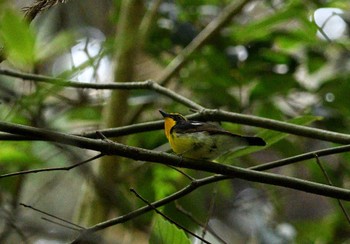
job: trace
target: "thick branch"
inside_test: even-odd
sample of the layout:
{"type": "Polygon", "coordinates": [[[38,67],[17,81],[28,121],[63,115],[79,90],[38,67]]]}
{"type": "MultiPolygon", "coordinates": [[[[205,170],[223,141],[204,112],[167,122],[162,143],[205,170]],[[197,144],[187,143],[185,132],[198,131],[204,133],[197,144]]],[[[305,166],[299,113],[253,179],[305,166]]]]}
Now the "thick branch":
{"type": "MultiPolygon", "coordinates": [[[[66,86],[78,88],[107,89],[148,89],[153,90],[191,108],[199,110],[200,112],[189,117],[205,120],[218,121],[223,121],[254,126],[274,130],[310,138],[333,142],[343,144],[350,144],[350,135],[298,125],[261,117],[218,110],[205,109],[200,105],[183,96],[180,95],[152,81],[134,82],[97,84],[91,83],[83,83],[71,81],[39,75],[35,75],[0,69],[0,74],[38,81],[46,82],[62,86],[66,86]]],[[[152,128],[159,129],[162,127],[162,121],[157,122],[151,122],[143,124],[126,126],[127,127],[112,129],[107,129],[106,133],[107,133],[111,136],[118,136],[123,135],[127,131],[133,130],[137,132],[144,131],[150,131],[149,125],[152,124],[152,128]]]]}
{"type": "Polygon", "coordinates": [[[231,177],[235,177],[251,181],[275,185],[303,191],[316,194],[340,199],[350,201],[350,190],[330,186],[290,177],[269,173],[265,173],[247,169],[205,161],[193,160],[182,158],[171,154],[155,152],[155,151],[128,146],[122,144],[98,140],[40,129],[22,125],[18,125],[2,122],[0,125],[0,130],[9,133],[32,136],[36,136],[44,140],[54,141],[60,143],[101,152],[107,155],[117,155],[131,159],[159,163],[179,167],[198,170],[225,175],[231,177]]]}
{"type": "Polygon", "coordinates": [[[204,110],[197,115],[206,120],[220,121],[224,121],[241,124],[249,125],[288,133],[305,137],[327,141],[336,143],[345,144],[350,144],[350,135],[314,128],[289,123],[280,121],[251,115],[247,115],[236,113],[217,110],[204,110]]]}

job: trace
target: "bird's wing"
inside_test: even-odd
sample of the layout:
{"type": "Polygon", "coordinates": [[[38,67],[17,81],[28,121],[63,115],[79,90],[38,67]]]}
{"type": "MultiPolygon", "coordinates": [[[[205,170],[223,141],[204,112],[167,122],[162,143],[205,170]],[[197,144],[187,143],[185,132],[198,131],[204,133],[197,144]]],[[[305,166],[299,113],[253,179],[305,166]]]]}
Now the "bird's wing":
{"type": "Polygon", "coordinates": [[[225,130],[221,127],[215,124],[210,123],[206,122],[194,121],[186,121],[186,123],[180,123],[175,125],[174,128],[175,132],[180,134],[193,133],[202,132],[206,132],[210,135],[225,135],[245,141],[248,145],[264,146],[267,144],[266,143],[262,138],[253,136],[243,136],[236,134],[230,132],[225,130]]]}
{"type": "Polygon", "coordinates": [[[225,130],[219,126],[215,124],[206,122],[194,121],[188,121],[185,123],[181,123],[177,124],[174,129],[178,133],[191,133],[202,132],[204,131],[209,133],[210,134],[223,134],[227,135],[240,137],[241,136],[237,135],[225,130]]]}

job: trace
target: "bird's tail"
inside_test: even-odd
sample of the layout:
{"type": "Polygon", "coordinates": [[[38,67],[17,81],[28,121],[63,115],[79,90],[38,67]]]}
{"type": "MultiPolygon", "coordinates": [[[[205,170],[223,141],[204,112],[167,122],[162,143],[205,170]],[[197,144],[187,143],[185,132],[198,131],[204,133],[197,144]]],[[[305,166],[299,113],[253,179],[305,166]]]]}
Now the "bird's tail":
{"type": "Polygon", "coordinates": [[[266,142],[261,138],[260,137],[256,137],[244,136],[244,139],[247,141],[248,145],[253,146],[265,146],[266,144],[266,142]]]}

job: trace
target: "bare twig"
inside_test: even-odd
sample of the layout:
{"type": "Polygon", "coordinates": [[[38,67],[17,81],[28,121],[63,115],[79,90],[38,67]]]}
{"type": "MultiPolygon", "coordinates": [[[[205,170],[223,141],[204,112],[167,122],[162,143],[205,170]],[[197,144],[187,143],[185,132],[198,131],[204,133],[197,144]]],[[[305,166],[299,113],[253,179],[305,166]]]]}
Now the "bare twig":
{"type": "MultiPolygon", "coordinates": [[[[202,179],[198,179],[193,181],[187,186],[180,190],[162,199],[151,204],[155,207],[163,206],[167,204],[183,197],[189,194],[198,188],[212,183],[234,178],[222,175],[214,175],[202,179]]],[[[100,223],[88,228],[83,232],[80,235],[76,240],[78,241],[86,235],[92,233],[96,232],[117,224],[126,222],[143,214],[153,209],[149,206],[145,206],[129,213],[125,215],[112,219],[100,223]]],[[[265,170],[269,169],[274,168],[274,164],[277,167],[287,165],[287,163],[291,163],[304,160],[309,159],[309,154],[304,154],[308,157],[292,157],[284,161],[282,159],[282,165],[278,160],[273,163],[269,163],[250,167],[251,170],[265,170]]],[[[77,241],[72,243],[78,243],[77,241]]]]}
{"type": "Polygon", "coordinates": [[[133,193],[140,199],[150,207],[158,214],[162,216],[164,218],[178,227],[178,228],[183,230],[193,236],[197,238],[203,242],[210,244],[211,243],[207,241],[203,238],[194,233],[176,222],[177,221],[174,221],[170,218],[161,212],[144,198],[133,189],[131,189],[129,190],[133,193]]]}
{"type": "Polygon", "coordinates": [[[312,159],[317,155],[319,157],[337,154],[350,151],[350,145],[346,145],[344,146],[340,146],[332,148],[323,149],[310,152],[291,157],[278,160],[262,164],[252,167],[249,169],[259,170],[263,171],[291,164],[296,162],[300,162],[305,160],[312,159]]]}
{"type": "Polygon", "coordinates": [[[101,83],[78,82],[71,80],[69,80],[42,75],[38,75],[26,73],[10,70],[4,69],[0,69],[0,74],[3,75],[20,78],[26,80],[49,83],[54,85],[66,87],[71,87],[85,89],[106,89],[113,90],[117,89],[122,90],[134,90],[141,89],[152,90],[158,93],[166,96],[193,109],[201,110],[205,109],[202,106],[185,97],[180,95],[175,92],[160,85],[155,82],[150,80],[146,81],[124,82],[113,82],[101,84],[101,83]]]}
{"type": "MultiPolygon", "coordinates": [[[[68,224],[72,226],[77,227],[80,231],[85,229],[85,228],[76,224],[59,217],[46,212],[42,210],[36,208],[32,206],[22,203],[20,203],[20,205],[26,208],[28,208],[40,213],[44,214],[45,215],[53,218],[63,222],[64,223],[68,224]]],[[[74,228],[72,229],[76,230],[78,229],[74,228]]]]}
{"type": "Polygon", "coordinates": [[[38,169],[28,170],[20,171],[6,174],[0,175],[0,179],[14,176],[23,175],[29,174],[42,172],[57,171],[68,171],[74,168],[82,165],[92,161],[105,155],[103,154],[102,153],[83,161],[69,166],[63,167],[42,168],[38,169]]]}
{"type": "Polygon", "coordinates": [[[168,167],[178,172],[187,178],[192,181],[195,180],[192,176],[188,174],[181,170],[180,170],[177,168],[176,167],[167,165],[168,167]]]}
{"type": "MultiPolygon", "coordinates": [[[[333,184],[329,176],[328,175],[328,174],[322,164],[317,154],[315,154],[316,161],[321,170],[329,185],[333,185],[333,184]]],[[[342,202],[338,198],[337,201],[341,209],[349,224],[350,224],[350,217],[347,212],[342,202]]]]}
{"type": "MultiPolygon", "coordinates": [[[[57,221],[52,220],[45,217],[41,217],[42,220],[49,222],[62,227],[66,228],[71,230],[80,232],[82,230],[81,228],[77,228],[61,223],[60,223],[57,221]]],[[[72,223],[68,223],[71,225],[72,225],[72,223]]]]}
{"type": "Polygon", "coordinates": [[[164,70],[160,76],[157,80],[161,85],[166,85],[172,76],[178,72],[184,65],[188,61],[190,56],[196,51],[198,50],[204,45],[225,25],[236,15],[241,12],[242,8],[251,0],[239,0],[237,1],[233,1],[226,6],[219,15],[202,30],[191,43],[178,54],[164,70]]]}
{"type": "Polygon", "coordinates": [[[149,9],[148,10],[145,14],[140,24],[139,31],[139,36],[140,41],[139,41],[141,45],[145,45],[143,44],[148,42],[147,41],[148,37],[153,25],[158,12],[157,12],[161,3],[162,3],[162,0],[154,0],[156,1],[152,1],[152,2],[149,9]]]}

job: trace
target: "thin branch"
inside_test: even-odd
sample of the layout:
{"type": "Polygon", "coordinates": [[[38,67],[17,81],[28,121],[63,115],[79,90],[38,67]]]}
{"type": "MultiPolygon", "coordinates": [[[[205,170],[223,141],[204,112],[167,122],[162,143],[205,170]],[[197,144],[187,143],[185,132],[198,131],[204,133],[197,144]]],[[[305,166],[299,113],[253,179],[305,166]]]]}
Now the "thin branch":
{"type": "Polygon", "coordinates": [[[127,90],[135,90],[139,89],[148,90],[152,90],[158,93],[166,96],[184,105],[197,110],[202,110],[205,108],[185,97],[180,95],[173,91],[162,86],[151,80],[145,81],[126,82],[94,83],[84,82],[80,82],[47,76],[20,72],[6,69],[0,69],[0,74],[3,75],[8,76],[39,82],[43,82],[59,86],[76,88],[87,89],[97,89],[95,90],[103,89],[116,90],[114,89],[127,90]]]}
{"type": "Polygon", "coordinates": [[[0,179],[3,178],[11,177],[20,175],[24,175],[29,174],[42,172],[57,171],[68,171],[74,168],[82,165],[104,156],[105,155],[101,153],[97,155],[81,162],[68,166],[64,167],[60,167],[44,168],[29,170],[20,171],[6,174],[0,175],[0,179]]]}
{"type": "Polygon", "coordinates": [[[224,111],[213,109],[207,109],[198,113],[197,115],[199,118],[211,121],[223,121],[254,126],[277,131],[288,133],[305,137],[327,141],[336,143],[345,144],[350,144],[350,135],[346,134],[329,131],[305,126],[298,125],[280,121],[251,115],[247,115],[231,112],[224,111]]]}
{"type": "Polygon", "coordinates": [[[143,45],[147,42],[148,38],[154,24],[156,17],[158,13],[159,6],[161,5],[162,1],[163,0],[153,0],[149,8],[145,14],[140,24],[139,31],[140,35],[139,33],[140,44],[143,45]]]}
{"type": "MultiPolygon", "coordinates": [[[[321,163],[317,154],[315,154],[316,161],[321,170],[329,185],[333,185],[333,183],[331,181],[330,176],[329,178],[328,174],[325,169],[321,163]]],[[[347,212],[342,202],[338,198],[337,200],[338,204],[340,207],[349,224],[350,224],[350,217],[347,212]]]]}
{"type": "Polygon", "coordinates": [[[181,170],[180,170],[177,168],[173,166],[168,165],[166,166],[178,172],[184,176],[191,181],[195,180],[195,178],[194,178],[190,175],[181,170]]]}
{"type": "Polygon", "coordinates": [[[343,146],[339,146],[337,147],[318,150],[295,156],[274,161],[255,166],[250,168],[251,169],[262,171],[271,169],[291,164],[296,162],[305,161],[303,160],[313,159],[317,154],[319,157],[337,154],[350,151],[350,145],[345,145],[343,146]]]}
{"type": "MultiPolygon", "coordinates": [[[[40,213],[44,214],[45,215],[53,218],[63,222],[64,223],[65,223],[78,228],[81,232],[81,230],[85,230],[85,228],[81,226],[71,222],[59,217],[46,212],[29,205],[22,203],[20,203],[20,205],[26,208],[28,208],[40,213]]],[[[77,229],[75,228],[74,228],[75,230],[77,229]]]]}
{"type": "Polygon", "coordinates": [[[165,85],[169,81],[171,77],[179,71],[189,59],[192,54],[203,46],[224,26],[236,15],[242,11],[243,7],[251,0],[240,0],[236,1],[233,1],[226,6],[216,18],[212,21],[197,35],[195,39],[178,54],[164,70],[160,76],[157,80],[160,84],[165,85]]]}
{"type": "MultiPolygon", "coordinates": [[[[251,115],[247,115],[219,110],[205,109],[200,105],[156,83],[151,81],[118,83],[107,83],[103,84],[89,83],[83,83],[71,81],[39,75],[28,74],[5,70],[0,70],[0,74],[19,77],[25,79],[29,79],[39,81],[47,81],[54,84],[66,86],[70,86],[80,88],[109,89],[150,89],[155,91],[189,107],[200,111],[199,113],[192,115],[192,118],[199,118],[214,121],[224,121],[242,124],[264,128],[279,131],[310,138],[323,140],[343,144],[350,144],[350,135],[304,126],[289,123],[280,121],[251,115]]],[[[132,125],[127,127],[130,128],[128,129],[137,127],[138,129],[143,128],[143,130],[151,130],[146,128],[149,124],[140,126],[132,125]]],[[[156,128],[160,128],[162,122],[151,122],[152,125],[156,125],[156,128]]]]}
{"type": "MultiPolygon", "coordinates": [[[[325,156],[333,154],[345,152],[350,150],[350,145],[344,146],[316,151],[297,156],[292,157],[267,163],[252,167],[249,169],[256,170],[266,170],[287,165],[293,163],[313,158],[317,155],[320,156],[325,156]]],[[[215,175],[217,176],[212,176],[191,182],[191,184],[182,189],[175,193],[161,200],[152,203],[152,205],[157,207],[165,205],[170,202],[174,201],[190,193],[196,189],[202,186],[215,182],[223,180],[231,179],[233,178],[221,175],[215,175]]],[[[151,210],[153,210],[146,206],[119,217],[103,222],[91,227],[86,230],[88,232],[95,232],[109,227],[116,224],[123,223],[127,221],[143,214],[151,210]]]]}
{"type": "MultiPolygon", "coordinates": [[[[167,204],[183,197],[189,194],[198,188],[212,183],[220,181],[235,178],[222,175],[215,175],[193,181],[187,186],[176,192],[160,200],[154,202],[151,204],[155,207],[163,206],[167,204]]],[[[298,156],[292,157],[285,159],[272,162],[251,167],[248,169],[255,170],[266,170],[309,159],[314,158],[314,155],[323,156],[344,152],[344,150],[349,151],[350,149],[350,145],[344,146],[312,152],[298,156]]],[[[140,208],[125,215],[105,221],[88,228],[83,232],[80,235],[76,240],[80,240],[84,236],[89,233],[93,233],[118,224],[123,223],[135,218],[152,210],[149,206],[145,206],[140,208]]]]}
{"type": "MultiPolygon", "coordinates": [[[[216,175],[192,181],[189,185],[174,193],[160,200],[154,202],[151,204],[155,207],[163,206],[167,204],[183,197],[189,194],[200,187],[216,182],[229,179],[233,179],[235,177],[231,177],[222,175],[216,175]]],[[[149,206],[145,206],[138,209],[122,216],[105,221],[97,224],[88,228],[80,234],[80,236],[75,240],[79,240],[87,235],[121,223],[124,223],[139,216],[148,212],[152,210],[149,206]]],[[[301,155],[304,157],[292,157],[285,160],[281,160],[251,167],[248,169],[255,170],[265,170],[274,168],[300,161],[310,159],[309,154],[313,155],[313,159],[316,153],[315,152],[301,155]]],[[[330,150],[321,150],[316,152],[320,152],[322,156],[331,155],[326,153],[332,152],[336,153],[343,152],[342,150],[330,150]]],[[[343,146],[338,148],[340,149],[346,147],[343,146]]],[[[350,150],[349,145],[347,149],[350,150]]]]}
{"type": "MultiPolygon", "coordinates": [[[[121,216],[99,223],[93,226],[88,228],[80,233],[80,234],[73,243],[79,243],[79,241],[84,239],[91,234],[117,224],[124,223],[154,209],[148,205],[138,209],[121,216]]],[[[165,205],[190,193],[202,185],[208,184],[212,181],[204,180],[205,181],[199,180],[195,180],[197,181],[192,181],[189,185],[178,191],[174,193],[169,196],[157,201],[153,202],[151,205],[156,208],[165,205]]],[[[212,178],[214,177],[209,177],[212,178]]]]}
{"type": "Polygon", "coordinates": [[[97,140],[52,131],[28,126],[10,124],[12,123],[0,122],[0,131],[16,134],[32,136],[36,136],[44,140],[52,141],[81,148],[98,151],[106,155],[116,155],[136,160],[145,161],[170,165],[177,167],[199,170],[223,175],[231,177],[235,177],[251,181],[275,185],[303,191],[320,195],[346,200],[350,201],[350,190],[340,188],[317,183],[286,176],[282,176],[277,174],[265,173],[233,166],[220,164],[202,160],[193,160],[166,153],[161,153],[150,150],[125,145],[120,143],[97,140]]]}
{"type": "Polygon", "coordinates": [[[150,207],[158,214],[160,215],[167,220],[178,227],[178,228],[183,230],[191,235],[208,244],[210,244],[211,243],[207,241],[203,238],[197,235],[191,231],[179,224],[175,221],[174,221],[170,218],[161,212],[149,202],[139,194],[133,189],[131,187],[130,191],[133,193],[140,199],[150,207]]]}
{"type": "MultiPolygon", "coordinates": [[[[204,120],[219,121],[225,121],[254,126],[285,132],[306,137],[344,144],[350,144],[350,135],[346,134],[328,131],[315,128],[307,127],[265,118],[260,118],[260,117],[216,110],[202,110],[204,111],[187,117],[204,120]]],[[[102,133],[107,137],[115,137],[156,130],[163,128],[163,120],[155,121],[131,125],[123,126],[122,127],[99,130],[102,133]]],[[[23,134],[18,134],[13,137],[7,134],[0,135],[0,139],[9,140],[20,140],[28,137],[37,140],[41,139],[34,134],[30,136],[23,134]]],[[[82,133],[81,136],[92,138],[96,138],[96,131],[82,133]]],[[[348,151],[346,146],[337,148],[339,150],[348,151]]],[[[0,122],[0,128],[2,123],[6,122],[0,122]]],[[[311,158],[314,156],[309,154],[311,158]]],[[[4,130],[5,132],[9,131],[4,130]]]]}
{"type": "Polygon", "coordinates": [[[132,82],[118,82],[102,83],[104,84],[99,83],[79,82],[72,80],[63,79],[44,75],[40,75],[22,72],[12,70],[4,69],[0,69],[0,74],[2,75],[19,78],[24,80],[28,80],[47,83],[59,86],[68,87],[88,89],[98,89],[96,90],[105,89],[147,89],[148,81],[132,82]]]}
{"type": "MultiPolygon", "coordinates": [[[[80,232],[83,229],[79,228],[75,228],[71,226],[61,223],[60,223],[57,221],[56,221],[43,217],[40,218],[43,220],[54,224],[71,230],[80,232]]],[[[72,224],[71,222],[70,224],[72,224]]]]}

